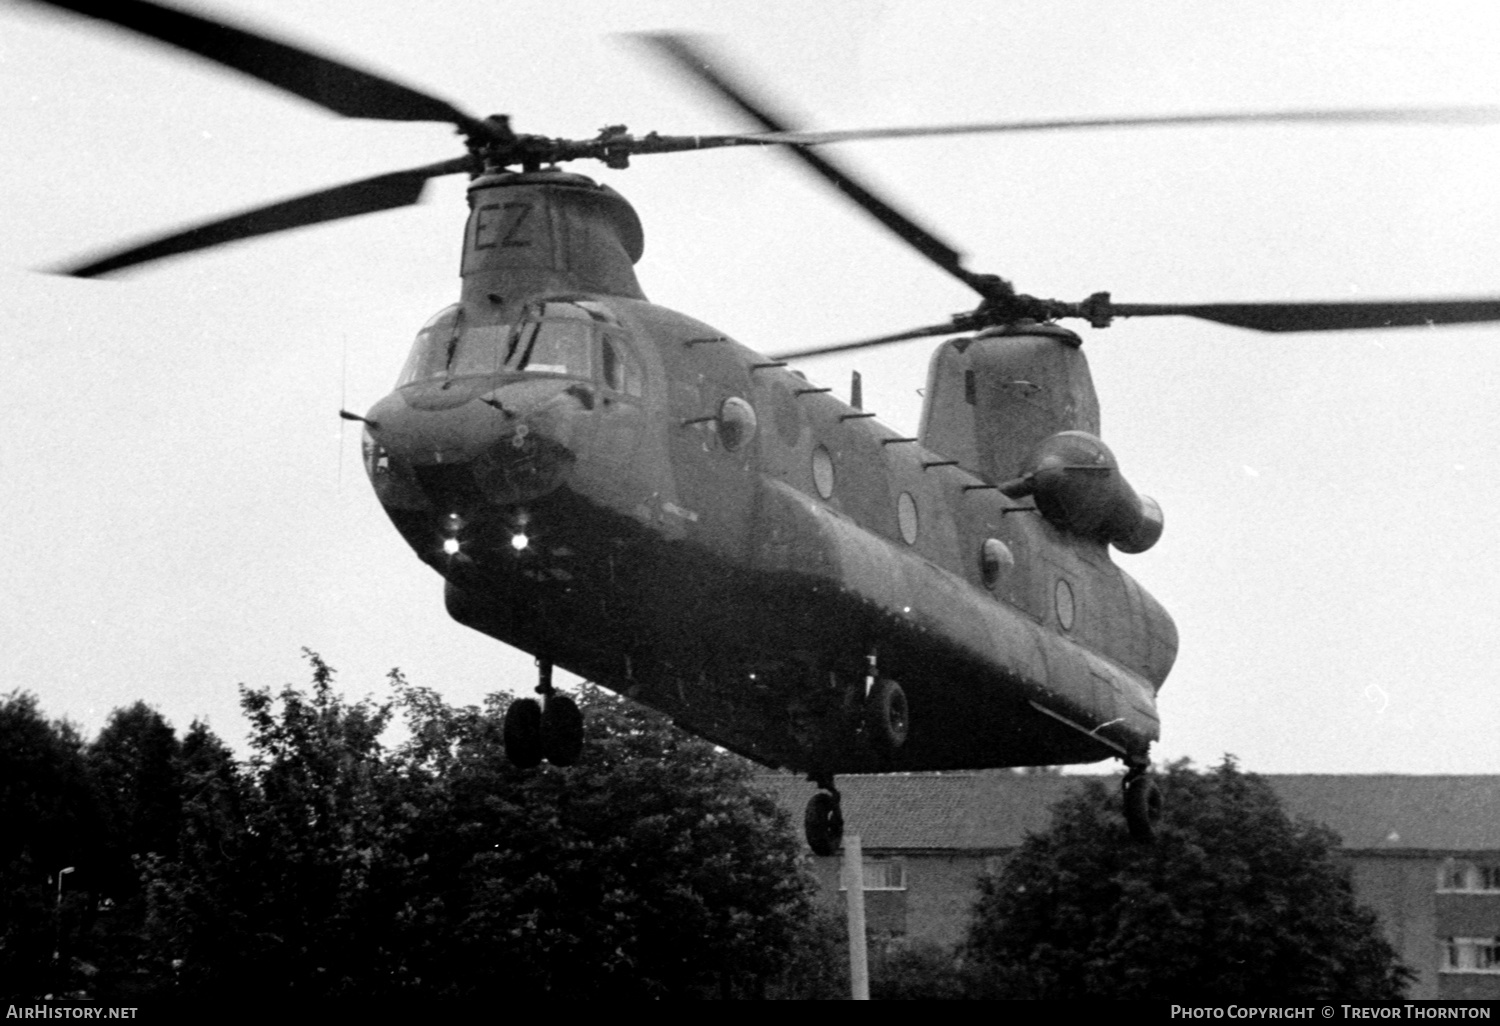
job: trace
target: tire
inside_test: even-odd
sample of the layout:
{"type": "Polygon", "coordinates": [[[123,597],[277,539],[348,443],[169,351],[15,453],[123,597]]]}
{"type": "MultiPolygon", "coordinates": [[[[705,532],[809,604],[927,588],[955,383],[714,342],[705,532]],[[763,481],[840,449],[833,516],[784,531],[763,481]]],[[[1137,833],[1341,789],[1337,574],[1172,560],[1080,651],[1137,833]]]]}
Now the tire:
{"type": "Polygon", "coordinates": [[[583,716],[576,703],[567,696],[555,693],[547,697],[541,713],[540,726],[540,743],[542,753],[549,762],[560,767],[570,766],[577,762],[583,748],[583,716]]]}
{"type": "Polygon", "coordinates": [[[905,745],[910,733],[910,718],[909,705],[903,688],[894,680],[879,678],[865,700],[865,730],[874,748],[882,755],[893,755],[905,745]]]}
{"type": "Polygon", "coordinates": [[[542,738],[542,710],[539,702],[530,698],[521,698],[513,701],[506,710],[503,726],[503,739],[505,752],[509,761],[518,768],[527,769],[537,766],[543,757],[542,738]]]}
{"type": "Polygon", "coordinates": [[[804,818],[805,836],[813,853],[820,856],[830,856],[837,853],[842,843],[843,831],[843,821],[839,802],[831,793],[819,791],[807,802],[804,818]]]}
{"type": "Polygon", "coordinates": [[[1154,777],[1149,774],[1142,774],[1126,784],[1123,789],[1125,819],[1132,839],[1139,844],[1152,844],[1155,838],[1155,828],[1162,815],[1164,800],[1160,787],[1154,777]]]}

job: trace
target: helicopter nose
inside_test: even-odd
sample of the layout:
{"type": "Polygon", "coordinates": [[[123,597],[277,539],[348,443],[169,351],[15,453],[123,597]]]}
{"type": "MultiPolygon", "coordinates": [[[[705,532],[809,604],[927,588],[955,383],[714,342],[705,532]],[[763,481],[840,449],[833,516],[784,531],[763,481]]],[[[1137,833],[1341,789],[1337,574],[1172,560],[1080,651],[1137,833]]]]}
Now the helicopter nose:
{"type": "Polygon", "coordinates": [[[447,510],[487,503],[501,505],[533,500],[562,486],[580,456],[595,396],[588,384],[555,380],[518,381],[497,385],[481,382],[408,386],[378,402],[367,415],[372,439],[385,456],[388,472],[416,486],[427,500],[447,510]]]}

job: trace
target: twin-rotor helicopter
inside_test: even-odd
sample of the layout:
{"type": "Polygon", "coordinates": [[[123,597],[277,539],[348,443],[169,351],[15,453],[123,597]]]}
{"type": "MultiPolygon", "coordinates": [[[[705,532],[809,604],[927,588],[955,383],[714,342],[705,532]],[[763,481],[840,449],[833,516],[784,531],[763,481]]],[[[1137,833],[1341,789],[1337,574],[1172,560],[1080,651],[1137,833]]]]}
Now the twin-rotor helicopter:
{"type": "Polygon", "coordinates": [[[466,142],[462,155],[293,198],[160,237],[66,268],[87,278],[255,236],[417,203],[428,180],[455,173],[469,176],[459,298],[421,327],[393,391],[363,414],[365,466],[379,501],[413,551],[444,578],[447,610],[459,622],[537,657],[539,698],[513,701],[504,725],[506,753],[519,766],[574,763],[584,740],[579,707],[551,683],[555,665],[663,711],[683,728],[765,765],[794,768],[820,785],[804,816],[809,846],[829,855],[843,832],[835,776],[853,772],[946,770],[1124,761],[1124,812],[1133,837],[1148,841],[1161,799],[1148,771],[1150,746],[1160,736],[1156,697],[1177,656],[1172,618],[1110,555],[1148,550],[1163,532],[1163,511],[1129,483],[1099,432],[1099,409],[1079,335],[1057,322],[1074,317],[1102,329],[1116,317],[1182,315],[1260,331],[1318,331],[1500,320],[1500,300],[1128,305],[1102,291],[1077,302],[1038,298],[966,266],[956,249],[881,197],[817,147],[866,139],[1085,126],[1260,122],[1455,122],[1500,120],[1488,109],[1307,111],[831,132],[798,132],[697,40],[673,35],[642,37],[650,51],[757,124],[755,133],[639,136],[618,125],[582,141],[516,133],[505,116],[477,117],[431,95],[267,36],[140,0],[97,3],[45,1],[190,51],[348,117],[452,123],[466,142]],[[784,149],[978,298],[975,308],[919,329],[768,357],[699,321],[648,302],[634,273],[644,238],[638,215],[619,193],[561,165],[589,158],[622,170],[636,157],[707,148],[772,145],[784,149]],[[945,337],[931,356],[918,435],[900,435],[864,409],[856,387],[845,401],[792,367],[794,359],[924,336],[945,337]]]}

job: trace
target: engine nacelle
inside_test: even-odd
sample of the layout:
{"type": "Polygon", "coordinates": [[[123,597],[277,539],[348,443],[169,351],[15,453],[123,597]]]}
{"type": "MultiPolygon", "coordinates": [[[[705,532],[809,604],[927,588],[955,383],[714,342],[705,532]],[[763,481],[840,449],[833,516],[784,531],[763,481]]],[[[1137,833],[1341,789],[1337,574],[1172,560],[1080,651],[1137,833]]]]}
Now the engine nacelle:
{"type": "Polygon", "coordinates": [[[1031,495],[1040,514],[1055,526],[1080,536],[1110,543],[1122,552],[1134,554],[1149,550],[1160,538],[1164,524],[1161,508],[1153,499],[1137,494],[1120,472],[1112,451],[1096,436],[1084,431],[1063,431],[1043,440],[1024,464],[1031,469],[1024,476],[1001,486],[1001,490],[1013,498],[1031,495]]]}

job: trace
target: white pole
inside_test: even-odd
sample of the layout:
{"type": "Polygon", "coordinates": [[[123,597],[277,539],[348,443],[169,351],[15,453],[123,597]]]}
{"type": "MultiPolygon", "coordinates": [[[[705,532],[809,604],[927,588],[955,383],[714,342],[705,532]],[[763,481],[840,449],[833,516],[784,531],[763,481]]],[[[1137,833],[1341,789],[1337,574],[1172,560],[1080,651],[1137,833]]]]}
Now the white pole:
{"type": "Polygon", "coordinates": [[[55,940],[53,958],[53,963],[58,963],[60,959],[61,905],[63,876],[75,872],[75,867],[61,868],[57,874],[57,894],[55,908],[55,940]]]}
{"type": "Polygon", "coordinates": [[[855,1000],[869,1000],[869,990],[861,838],[858,834],[846,833],[843,839],[843,882],[846,890],[849,943],[851,998],[855,1000]]]}

